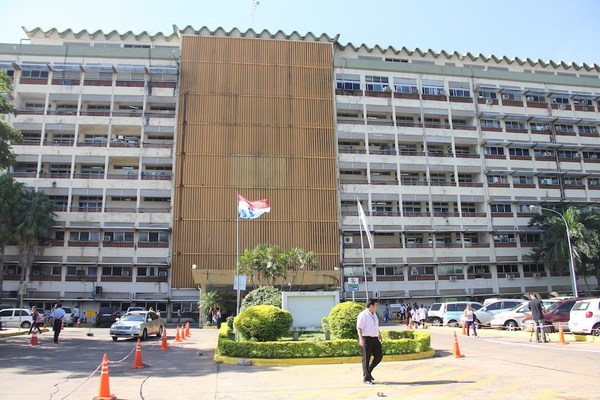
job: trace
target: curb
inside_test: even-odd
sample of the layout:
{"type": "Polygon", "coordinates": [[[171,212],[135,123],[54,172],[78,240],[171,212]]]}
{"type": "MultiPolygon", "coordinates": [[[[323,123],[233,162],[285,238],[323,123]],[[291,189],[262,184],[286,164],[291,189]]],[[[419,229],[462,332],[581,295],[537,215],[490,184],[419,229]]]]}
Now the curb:
{"type": "MultiPolygon", "coordinates": [[[[260,359],[254,358],[248,359],[225,356],[215,354],[214,359],[217,362],[231,364],[236,364],[241,361],[251,361],[252,365],[261,366],[284,366],[307,365],[345,364],[346,363],[361,363],[361,356],[345,357],[302,358],[276,359],[260,359]]],[[[423,352],[397,355],[384,355],[383,362],[398,361],[406,361],[423,359],[432,357],[436,354],[434,349],[423,352]]]]}
{"type": "MultiPolygon", "coordinates": [[[[25,330],[21,331],[4,333],[0,333],[0,338],[5,338],[19,336],[28,335],[28,332],[25,330]]],[[[42,329],[42,332],[46,333],[51,331],[47,328],[43,328],[45,329],[42,329]]]]}

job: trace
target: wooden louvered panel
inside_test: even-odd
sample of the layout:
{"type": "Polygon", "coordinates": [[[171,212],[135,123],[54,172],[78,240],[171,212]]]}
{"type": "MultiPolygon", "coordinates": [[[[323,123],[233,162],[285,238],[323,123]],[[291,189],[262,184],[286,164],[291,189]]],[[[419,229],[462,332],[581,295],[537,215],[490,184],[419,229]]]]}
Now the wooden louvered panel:
{"type": "MultiPolygon", "coordinates": [[[[195,287],[189,267],[197,263],[202,274],[213,272],[222,282],[231,284],[236,260],[236,228],[237,192],[251,200],[266,198],[271,202],[272,212],[257,220],[241,222],[242,249],[251,248],[261,243],[271,243],[284,248],[299,247],[317,252],[322,269],[327,275],[338,276],[334,269],[339,266],[339,232],[332,77],[332,49],[331,44],[272,40],[185,36],[182,41],[180,89],[176,155],[173,234],[173,286],[179,288],[195,287]]],[[[315,273],[312,280],[323,279],[322,273],[315,273]]],[[[331,285],[333,281],[329,279],[321,283],[331,285]]]]}

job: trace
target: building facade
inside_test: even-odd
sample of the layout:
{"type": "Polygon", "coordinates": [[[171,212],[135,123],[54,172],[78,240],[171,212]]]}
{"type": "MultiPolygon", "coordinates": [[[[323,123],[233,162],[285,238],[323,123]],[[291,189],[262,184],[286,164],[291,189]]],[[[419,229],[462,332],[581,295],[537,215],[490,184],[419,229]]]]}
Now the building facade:
{"type": "MultiPolygon", "coordinates": [[[[357,201],[361,201],[376,242],[373,250],[365,249],[368,290],[388,301],[517,296],[527,292],[570,292],[569,275],[537,264],[529,255],[543,233],[528,227],[532,205],[550,206],[564,202],[594,208],[600,200],[599,67],[537,61],[344,45],[327,36],[182,28],[174,27],[172,35],[28,30],[29,43],[0,44],[0,64],[13,78],[17,114],[8,120],[23,132],[25,142],[13,146],[18,162],[9,172],[18,180],[49,195],[55,201],[57,226],[51,240],[40,247],[27,281],[26,304],[47,308],[58,298],[91,312],[101,305],[122,308],[134,303],[164,311],[195,310],[199,288],[232,283],[235,263],[235,194],[270,199],[274,212],[262,220],[242,224],[242,249],[267,241],[285,248],[297,246],[317,251],[322,267],[308,273],[306,285],[338,287],[349,298],[347,278],[361,277],[358,299],[365,296],[357,201]]],[[[16,300],[19,281],[16,247],[8,246],[3,289],[4,301],[16,300]]]]}

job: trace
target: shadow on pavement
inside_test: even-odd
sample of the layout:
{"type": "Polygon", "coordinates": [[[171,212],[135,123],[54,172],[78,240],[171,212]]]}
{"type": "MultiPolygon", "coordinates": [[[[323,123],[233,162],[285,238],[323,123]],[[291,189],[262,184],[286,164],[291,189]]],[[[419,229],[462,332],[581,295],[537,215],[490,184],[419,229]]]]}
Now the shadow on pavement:
{"type": "Polygon", "coordinates": [[[391,385],[414,386],[425,386],[438,385],[455,384],[459,383],[466,384],[475,383],[475,381],[468,381],[446,380],[432,380],[430,381],[424,381],[402,382],[383,382],[379,384],[384,385],[391,385]]]}

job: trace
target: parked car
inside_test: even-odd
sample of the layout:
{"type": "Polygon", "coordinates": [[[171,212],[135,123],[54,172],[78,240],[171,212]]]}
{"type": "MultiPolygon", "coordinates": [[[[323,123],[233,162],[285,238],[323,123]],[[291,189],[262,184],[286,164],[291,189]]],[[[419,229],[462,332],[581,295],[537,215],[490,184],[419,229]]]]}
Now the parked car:
{"type": "Polygon", "coordinates": [[[581,300],[576,302],[570,312],[570,318],[568,324],[569,330],[574,333],[583,334],[592,334],[595,336],[600,336],[600,298],[595,298],[591,299],[581,300]]]}
{"type": "Polygon", "coordinates": [[[483,301],[483,305],[486,306],[491,303],[492,303],[504,300],[509,300],[513,301],[516,299],[512,298],[488,298],[483,301]]]}
{"type": "Polygon", "coordinates": [[[33,321],[30,311],[27,309],[11,308],[8,308],[0,310],[0,320],[3,328],[18,328],[29,329],[33,321]]]}
{"type": "Polygon", "coordinates": [[[96,327],[105,326],[109,326],[113,324],[121,315],[119,311],[110,307],[100,307],[96,315],[94,326],[96,327]]]}
{"type": "MultiPolygon", "coordinates": [[[[504,329],[511,330],[520,329],[520,325],[523,319],[531,314],[529,308],[529,301],[524,301],[524,302],[509,310],[503,311],[498,313],[493,316],[490,322],[490,327],[498,329],[504,329]]],[[[542,300],[543,305],[548,309],[550,306],[559,301],[554,299],[542,300]]]]}
{"type": "Polygon", "coordinates": [[[148,335],[153,335],[154,333],[157,337],[161,337],[164,331],[164,322],[154,311],[135,311],[126,314],[110,326],[110,335],[115,342],[118,338],[139,338],[143,341],[147,339],[148,335]]]}
{"type": "Polygon", "coordinates": [[[74,324],[73,316],[71,308],[67,307],[61,307],[65,312],[65,316],[63,317],[63,321],[65,326],[73,326],[74,324]]]}
{"type": "Polygon", "coordinates": [[[126,313],[128,313],[136,311],[148,311],[143,307],[128,307],[126,313]]]}
{"type": "Polygon", "coordinates": [[[443,315],[444,311],[443,303],[433,303],[428,310],[427,317],[427,321],[434,325],[441,325],[443,320],[443,315]]]}
{"type": "Polygon", "coordinates": [[[444,303],[445,311],[442,323],[445,326],[459,326],[462,316],[467,305],[470,304],[474,310],[479,310],[484,306],[478,302],[473,302],[463,301],[461,302],[454,302],[444,303]]]}
{"type": "MultiPolygon", "coordinates": [[[[546,330],[549,332],[553,332],[559,329],[559,324],[562,324],[563,329],[567,330],[570,317],[570,312],[577,301],[583,299],[576,299],[570,298],[554,303],[547,311],[544,316],[545,325],[551,326],[546,330]]],[[[522,320],[521,329],[527,331],[533,331],[534,325],[532,316],[528,316],[522,320]]]]}
{"type": "Polygon", "coordinates": [[[475,313],[476,317],[480,321],[478,325],[489,326],[492,319],[494,315],[504,311],[509,310],[524,303],[526,300],[510,299],[504,299],[489,303],[480,309],[475,313]]]}

